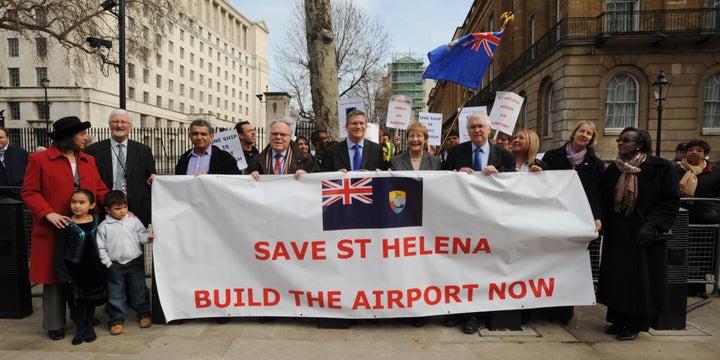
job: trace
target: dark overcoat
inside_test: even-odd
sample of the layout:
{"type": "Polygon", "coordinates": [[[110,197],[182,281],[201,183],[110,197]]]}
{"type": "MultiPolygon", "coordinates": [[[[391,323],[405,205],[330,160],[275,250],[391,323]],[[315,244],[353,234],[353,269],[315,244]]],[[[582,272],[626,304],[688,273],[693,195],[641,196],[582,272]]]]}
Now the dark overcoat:
{"type": "Polygon", "coordinates": [[[640,166],[641,171],[638,175],[638,198],[635,210],[629,217],[613,211],[615,188],[622,171],[612,162],[602,175],[601,186],[604,234],[602,248],[602,254],[597,295],[597,300],[610,308],[630,315],[653,316],[664,313],[667,307],[667,244],[657,238],[650,246],[638,247],[635,242],[639,230],[644,223],[653,223],[660,232],[667,232],[674,223],[679,207],[679,187],[672,164],[666,160],[648,155],[647,160],[640,166]]]}

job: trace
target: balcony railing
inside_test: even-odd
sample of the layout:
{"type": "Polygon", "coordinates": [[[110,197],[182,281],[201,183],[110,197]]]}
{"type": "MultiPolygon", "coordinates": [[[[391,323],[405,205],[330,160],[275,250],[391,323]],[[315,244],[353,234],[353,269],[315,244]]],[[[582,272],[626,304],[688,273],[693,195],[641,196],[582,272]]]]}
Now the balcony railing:
{"type": "Polygon", "coordinates": [[[720,8],[704,8],[700,9],[658,10],[617,12],[605,12],[595,17],[566,18],[561,20],[509,65],[494,79],[486,86],[469,102],[469,106],[476,106],[486,104],[492,101],[496,90],[503,89],[512,82],[524,75],[527,70],[553,53],[562,45],[575,45],[584,43],[595,46],[611,38],[632,36],[636,37],[651,36],[655,39],[676,36],[683,36],[692,35],[708,37],[720,35],[720,8]]]}

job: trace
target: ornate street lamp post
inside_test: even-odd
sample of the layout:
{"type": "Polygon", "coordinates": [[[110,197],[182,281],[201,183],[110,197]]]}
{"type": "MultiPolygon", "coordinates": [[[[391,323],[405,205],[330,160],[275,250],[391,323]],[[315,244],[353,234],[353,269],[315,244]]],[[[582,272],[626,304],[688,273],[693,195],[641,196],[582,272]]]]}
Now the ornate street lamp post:
{"type": "Polygon", "coordinates": [[[662,68],[656,80],[651,85],[653,92],[654,100],[658,102],[657,110],[658,116],[656,142],[657,140],[656,151],[656,156],[660,157],[661,149],[661,139],[662,117],[663,107],[662,103],[667,99],[667,94],[669,90],[670,83],[665,76],[662,68]]]}

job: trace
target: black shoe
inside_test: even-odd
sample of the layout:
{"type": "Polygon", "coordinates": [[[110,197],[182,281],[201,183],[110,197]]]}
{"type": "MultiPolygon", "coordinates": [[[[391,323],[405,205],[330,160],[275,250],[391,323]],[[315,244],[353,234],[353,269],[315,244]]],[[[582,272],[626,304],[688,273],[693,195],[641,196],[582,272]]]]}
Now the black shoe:
{"type": "Polygon", "coordinates": [[[95,341],[97,338],[97,336],[95,332],[93,326],[86,328],[85,334],[84,341],[89,343],[95,341]]]}
{"type": "Polygon", "coordinates": [[[616,338],[621,341],[626,341],[635,340],[637,337],[639,332],[638,331],[634,331],[627,328],[623,328],[618,334],[616,338]]]}
{"type": "Polygon", "coordinates": [[[411,324],[413,327],[420,328],[424,326],[426,322],[426,318],[424,317],[420,317],[416,318],[412,318],[411,320],[411,324]]]}
{"type": "Polygon", "coordinates": [[[48,333],[49,338],[55,341],[59,340],[64,339],[65,335],[64,329],[59,329],[61,330],[49,330],[48,333]]]}
{"type": "Polygon", "coordinates": [[[616,323],[612,324],[604,331],[604,332],[609,335],[617,335],[623,330],[624,326],[616,323]]]}
{"type": "Polygon", "coordinates": [[[466,334],[473,334],[477,333],[480,324],[479,320],[475,317],[469,317],[465,322],[463,328],[463,332],[466,334]]]}
{"type": "Polygon", "coordinates": [[[449,327],[456,327],[458,324],[458,316],[456,315],[447,315],[444,320],[443,322],[444,326],[449,327]]]}
{"type": "Polygon", "coordinates": [[[85,335],[85,329],[83,328],[78,328],[76,333],[72,340],[72,344],[74,345],[78,345],[82,343],[84,341],[85,335]]]}
{"type": "Polygon", "coordinates": [[[230,317],[218,317],[217,319],[216,317],[216,322],[219,324],[226,324],[230,321],[230,317]]]}

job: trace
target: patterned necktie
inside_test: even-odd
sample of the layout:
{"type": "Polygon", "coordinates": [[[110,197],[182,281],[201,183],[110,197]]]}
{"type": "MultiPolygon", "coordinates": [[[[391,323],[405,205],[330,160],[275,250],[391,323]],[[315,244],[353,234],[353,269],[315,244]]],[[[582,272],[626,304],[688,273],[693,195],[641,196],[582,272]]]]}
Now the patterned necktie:
{"type": "Polygon", "coordinates": [[[4,165],[5,157],[5,149],[0,149],[0,162],[4,167],[5,163],[4,165]]]}
{"type": "Polygon", "coordinates": [[[126,193],[126,187],[124,186],[126,182],[125,175],[126,177],[125,170],[125,153],[123,144],[117,144],[117,156],[116,177],[114,186],[112,190],[120,190],[126,193]]]}
{"type": "Polygon", "coordinates": [[[479,148],[476,148],[474,152],[473,169],[475,171],[481,171],[482,169],[482,149],[478,147],[479,148]]]}
{"type": "Polygon", "coordinates": [[[353,159],[352,170],[360,170],[362,166],[362,161],[361,150],[362,152],[360,145],[356,144],[353,146],[354,152],[353,159]]]}
{"type": "Polygon", "coordinates": [[[282,174],[282,168],[281,159],[282,155],[280,154],[276,154],[275,157],[274,170],[274,174],[282,174]]]}

